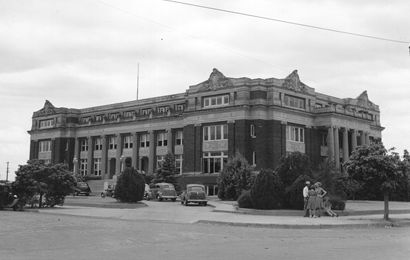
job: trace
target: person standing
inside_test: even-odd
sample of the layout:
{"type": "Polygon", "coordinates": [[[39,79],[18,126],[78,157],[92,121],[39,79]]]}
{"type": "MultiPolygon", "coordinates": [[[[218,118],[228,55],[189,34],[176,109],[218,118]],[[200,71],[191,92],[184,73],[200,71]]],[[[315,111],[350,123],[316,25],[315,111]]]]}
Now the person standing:
{"type": "Polygon", "coordinates": [[[322,188],[322,184],[319,182],[315,183],[314,185],[317,196],[316,198],[317,200],[317,213],[320,218],[322,211],[324,208],[323,200],[324,196],[328,193],[322,188]]]}
{"type": "Polygon", "coordinates": [[[310,182],[308,181],[305,182],[305,187],[303,189],[304,206],[304,217],[308,217],[309,215],[309,211],[307,206],[309,197],[308,193],[310,184],[310,182]]]}

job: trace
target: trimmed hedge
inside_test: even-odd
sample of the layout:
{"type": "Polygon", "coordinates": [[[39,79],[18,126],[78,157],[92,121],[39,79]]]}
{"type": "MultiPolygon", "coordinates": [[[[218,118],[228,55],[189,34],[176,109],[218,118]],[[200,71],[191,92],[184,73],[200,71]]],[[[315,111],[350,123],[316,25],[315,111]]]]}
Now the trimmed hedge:
{"type": "Polygon", "coordinates": [[[239,197],[237,201],[240,208],[252,208],[254,207],[252,201],[250,190],[246,190],[248,191],[244,191],[239,197]]]}
{"type": "Polygon", "coordinates": [[[255,181],[252,187],[250,192],[252,201],[254,208],[259,209],[278,209],[282,207],[283,201],[284,189],[283,184],[279,176],[270,169],[262,169],[256,177],[255,181]]]}

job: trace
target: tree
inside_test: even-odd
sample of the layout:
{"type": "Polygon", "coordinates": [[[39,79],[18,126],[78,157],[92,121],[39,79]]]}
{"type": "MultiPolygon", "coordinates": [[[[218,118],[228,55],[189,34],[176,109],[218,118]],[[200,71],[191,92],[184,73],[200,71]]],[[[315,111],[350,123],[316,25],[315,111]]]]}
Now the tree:
{"type": "Polygon", "coordinates": [[[250,190],[254,180],[254,177],[252,173],[252,168],[243,156],[237,153],[237,155],[229,159],[227,163],[224,165],[224,169],[218,177],[217,181],[218,187],[218,197],[221,199],[226,200],[228,199],[237,200],[238,198],[244,190],[250,190]]]}
{"type": "Polygon", "coordinates": [[[279,165],[276,170],[280,177],[285,187],[289,187],[300,175],[312,176],[312,170],[311,163],[308,156],[302,153],[298,152],[293,152],[286,156],[281,158],[279,165]]]}
{"type": "Polygon", "coordinates": [[[308,156],[299,152],[294,152],[281,158],[279,165],[276,170],[285,188],[285,192],[284,205],[286,208],[301,209],[303,208],[303,201],[302,190],[304,186],[306,181],[312,181],[313,177],[311,165],[310,161],[308,156]]]}
{"type": "Polygon", "coordinates": [[[132,163],[130,158],[126,158],[125,163],[125,169],[118,178],[116,183],[115,188],[114,194],[116,199],[122,202],[137,202],[142,200],[144,195],[145,187],[145,182],[144,177],[135,170],[131,165],[132,163]]]}
{"type": "Polygon", "coordinates": [[[164,182],[173,184],[175,186],[176,190],[180,190],[179,186],[176,179],[176,175],[180,173],[176,170],[175,160],[175,156],[171,153],[167,153],[164,157],[164,161],[163,161],[158,169],[154,178],[152,181],[156,183],[164,182]]]}
{"type": "Polygon", "coordinates": [[[351,156],[348,161],[343,164],[350,177],[356,180],[366,186],[370,185],[375,187],[383,194],[384,200],[384,219],[389,220],[389,196],[391,192],[395,191],[404,176],[403,172],[399,170],[400,159],[398,155],[393,153],[389,153],[382,144],[373,144],[369,146],[361,146],[356,149],[351,156]]]}
{"type": "Polygon", "coordinates": [[[29,160],[26,165],[20,165],[18,170],[16,172],[16,179],[13,185],[13,187],[20,199],[24,204],[31,200],[35,195],[39,195],[39,207],[42,207],[43,195],[46,199],[46,205],[53,207],[54,205],[63,204],[65,196],[72,192],[75,180],[71,173],[68,170],[66,165],[62,164],[46,164],[40,160],[29,160]]]}
{"type": "Polygon", "coordinates": [[[255,181],[251,189],[250,194],[253,207],[257,209],[277,209],[282,207],[284,193],[284,189],[283,184],[279,176],[270,169],[262,169],[256,177],[255,181]]]}

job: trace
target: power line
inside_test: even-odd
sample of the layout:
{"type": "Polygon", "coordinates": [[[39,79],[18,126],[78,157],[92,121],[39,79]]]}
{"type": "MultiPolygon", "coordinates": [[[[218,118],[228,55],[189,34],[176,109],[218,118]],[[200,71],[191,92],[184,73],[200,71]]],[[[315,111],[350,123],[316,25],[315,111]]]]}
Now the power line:
{"type": "Polygon", "coordinates": [[[326,31],[343,34],[354,36],[367,38],[377,40],[393,42],[395,43],[408,44],[410,43],[409,41],[405,41],[387,38],[357,33],[328,28],[317,26],[301,23],[294,22],[285,20],[268,17],[241,12],[224,9],[207,6],[178,1],[170,0],[161,0],[161,1],[190,6],[195,7],[212,10],[222,12],[250,17],[260,19],[289,24],[314,29],[326,31]]]}

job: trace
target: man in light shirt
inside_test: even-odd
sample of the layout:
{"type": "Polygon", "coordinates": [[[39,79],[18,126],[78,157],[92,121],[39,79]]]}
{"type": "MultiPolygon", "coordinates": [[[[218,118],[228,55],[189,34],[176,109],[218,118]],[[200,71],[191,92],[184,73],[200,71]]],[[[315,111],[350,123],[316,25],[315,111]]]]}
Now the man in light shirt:
{"type": "Polygon", "coordinates": [[[310,181],[306,181],[305,183],[305,187],[303,189],[304,206],[304,217],[308,217],[309,215],[309,211],[307,209],[308,198],[308,194],[310,183],[310,181]]]}

